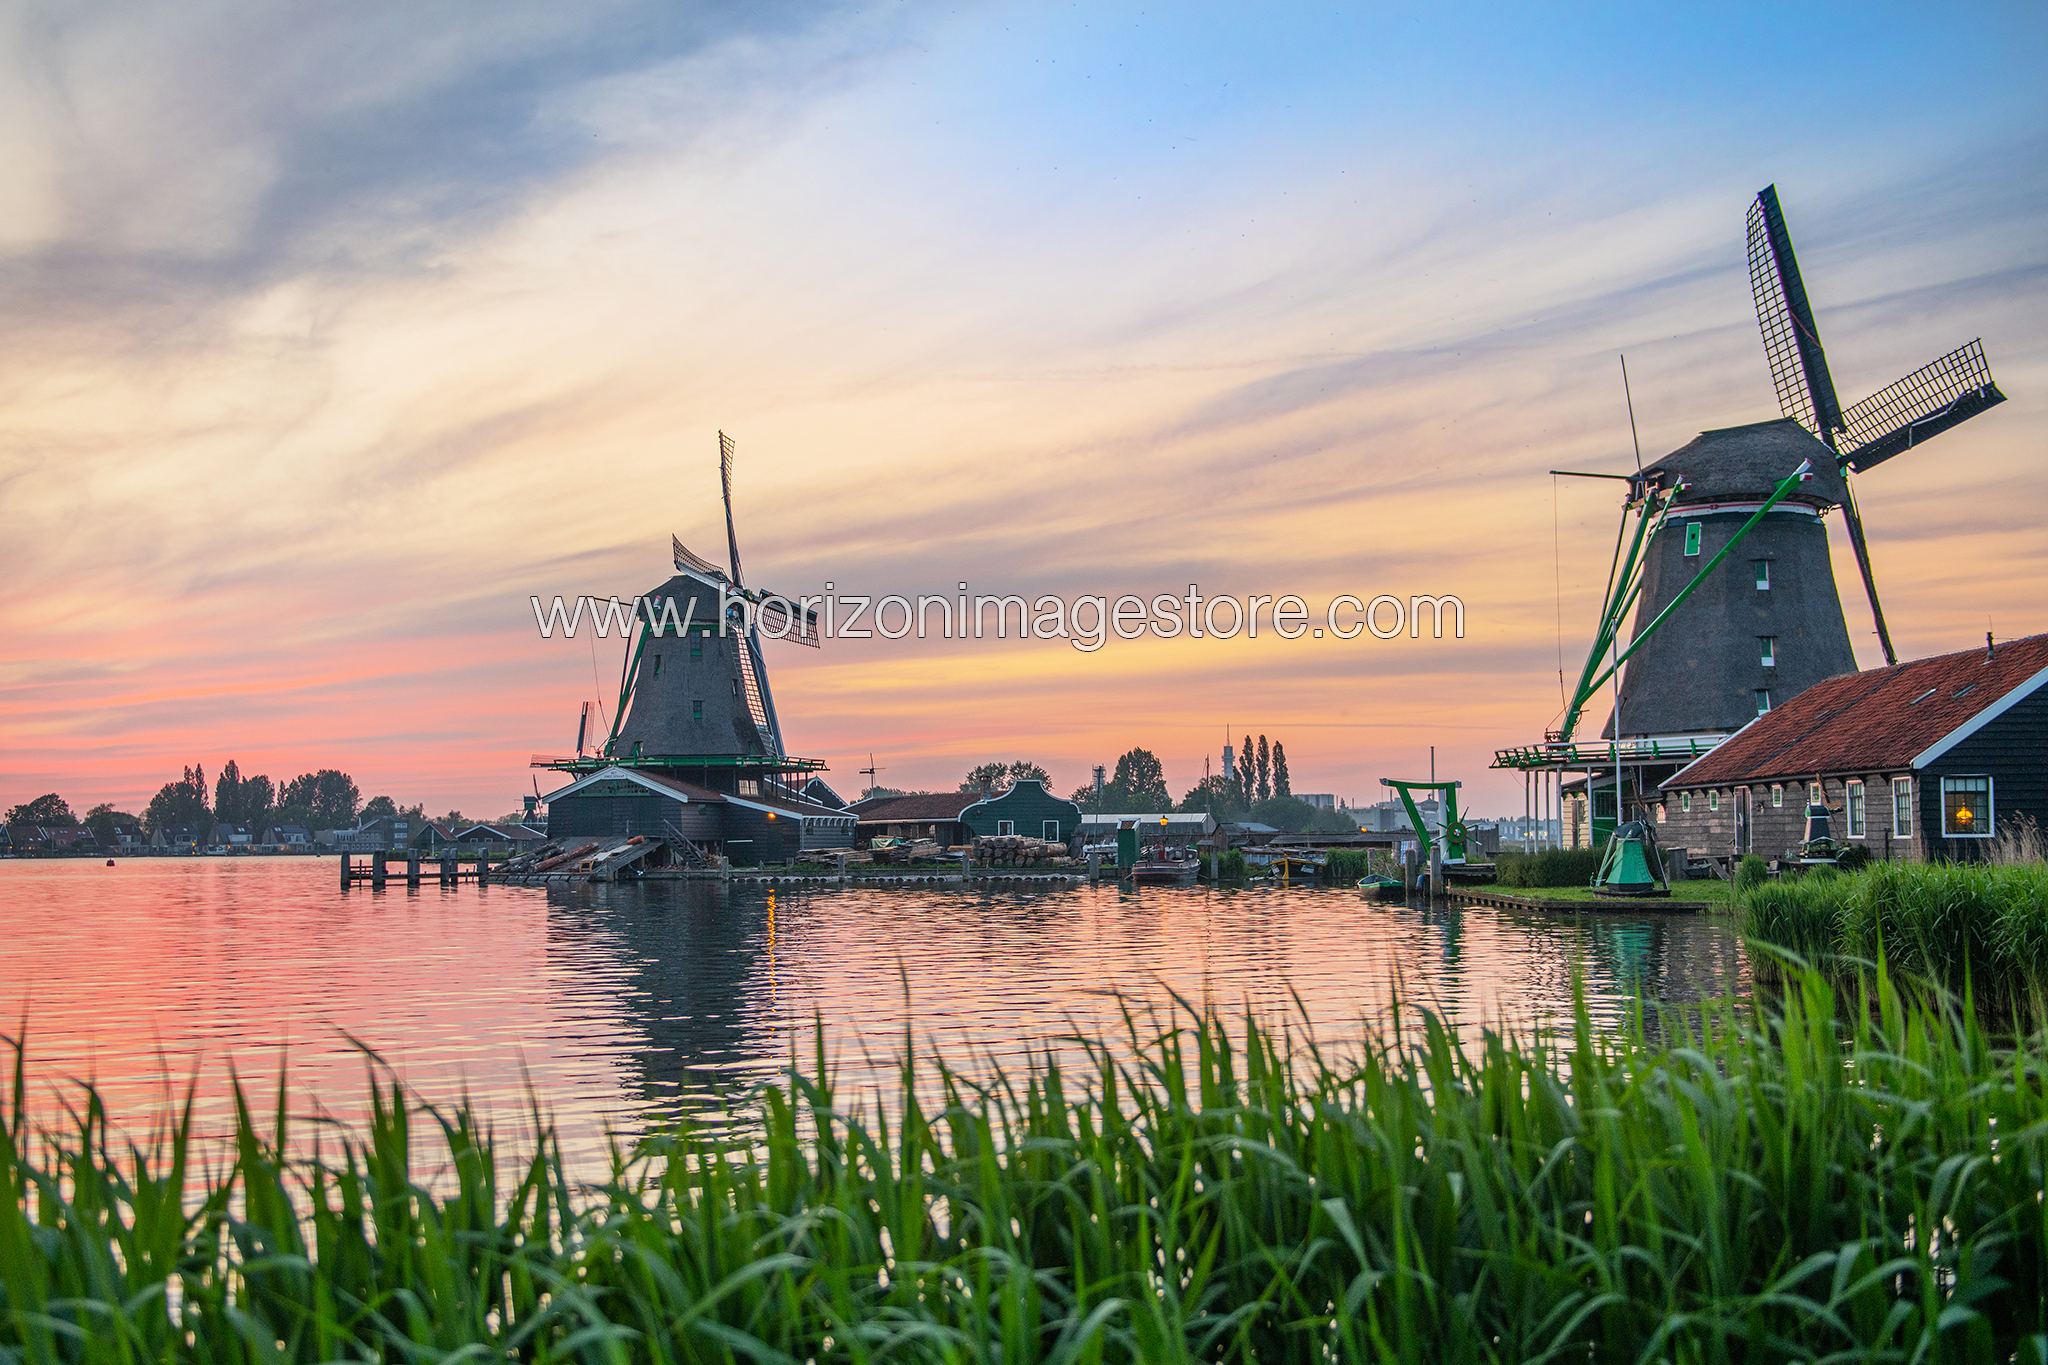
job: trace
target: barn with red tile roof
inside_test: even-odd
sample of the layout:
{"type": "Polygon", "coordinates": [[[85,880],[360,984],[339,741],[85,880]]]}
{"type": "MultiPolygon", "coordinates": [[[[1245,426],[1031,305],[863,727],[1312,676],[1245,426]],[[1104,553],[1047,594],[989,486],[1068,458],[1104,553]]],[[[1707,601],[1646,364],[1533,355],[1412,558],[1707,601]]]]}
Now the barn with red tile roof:
{"type": "Polygon", "coordinates": [[[1710,856],[1747,853],[1782,856],[1799,843],[1804,804],[1814,798],[1839,809],[1834,832],[1847,843],[1862,843],[1875,858],[1965,859],[1978,856],[2000,827],[2025,817],[2048,825],[2048,635],[2036,635],[1964,651],[1826,679],[1748,724],[1725,743],[1662,783],[1659,842],[1710,856]]]}

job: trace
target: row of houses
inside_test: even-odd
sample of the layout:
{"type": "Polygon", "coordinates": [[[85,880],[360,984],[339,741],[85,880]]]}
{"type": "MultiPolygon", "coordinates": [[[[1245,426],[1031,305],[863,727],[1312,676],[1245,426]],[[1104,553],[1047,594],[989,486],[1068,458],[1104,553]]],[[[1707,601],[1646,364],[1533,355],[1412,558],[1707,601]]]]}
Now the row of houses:
{"type": "Polygon", "coordinates": [[[538,847],[547,839],[543,830],[523,824],[498,822],[457,824],[386,816],[349,829],[315,831],[293,822],[262,825],[223,823],[214,825],[202,841],[199,828],[190,824],[166,825],[150,832],[135,824],[115,824],[109,841],[102,843],[88,826],[8,825],[0,850],[15,856],[80,856],[113,853],[137,854],[224,851],[231,853],[358,852],[418,851],[432,855],[446,850],[515,853],[538,847]]]}
{"type": "MultiPolygon", "coordinates": [[[[1827,678],[1752,720],[1713,750],[1660,781],[1621,784],[1626,818],[1655,822],[1660,843],[1709,857],[1788,854],[1801,843],[1806,805],[1819,802],[1832,809],[1834,836],[1881,859],[1964,860],[1978,857],[1999,832],[2027,819],[2048,827],[2048,635],[2038,635],[1976,649],[1827,678]]],[[[1565,800],[1566,842],[1584,847],[1591,839],[1584,786],[1565,800]]],[[[1594,801],[1603,822],[1614,809],[1611,790],[1595,785],[1594,801]]]]}

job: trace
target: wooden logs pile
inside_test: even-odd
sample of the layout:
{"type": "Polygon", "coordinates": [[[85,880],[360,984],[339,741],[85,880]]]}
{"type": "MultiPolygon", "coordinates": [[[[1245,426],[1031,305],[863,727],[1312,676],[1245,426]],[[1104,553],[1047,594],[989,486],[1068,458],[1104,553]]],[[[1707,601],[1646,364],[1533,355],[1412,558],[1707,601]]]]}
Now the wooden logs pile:
{"type": "Polygon", "coordinates": [[[977,837],[972,847],[972,857],[977,866],[1030,867],[1038,866],[1066,853],[1066,845],[1023,836],[998,835],[977,837]]]}

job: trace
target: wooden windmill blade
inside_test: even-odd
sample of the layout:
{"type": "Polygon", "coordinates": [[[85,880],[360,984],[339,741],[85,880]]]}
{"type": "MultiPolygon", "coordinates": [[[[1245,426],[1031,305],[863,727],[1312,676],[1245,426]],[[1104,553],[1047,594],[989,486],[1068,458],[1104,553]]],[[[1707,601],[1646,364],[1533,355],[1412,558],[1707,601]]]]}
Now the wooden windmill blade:
{"type": "Polygon", "coordinates": [[[1749,270],[1755,304],[1775,387],[1784,416],[1793,418],[1833,447],[1834,435],[1844,422],[1811,307],[1775,189],[1772,184],[1760,192],[1750,208],[1747,225],[1749,270]]]}
{"type": "Polygon", "coordinates": [[[726,581],[725,572],[707,560],[691,551],[676,537],[672,535],[672,558],[678,572],[694,572],[715,582],[726,581]]]}
{"type": "MultiPolygon", "coordinates": [[[[1815,433],[1841,459],[1840,437],[1844,420],[1774,183],[1760,192],[1747,214],[1748,259],[1753,295],[1772,377],[1783,413],[1815,433]]],[[[1858,507],[1845,479],[1841,506],[1886,663],[1897,662],[1875,583],[1867,539],[1858,507]]]]}
{"type": "Polygon", "coordinates": [[[720,454],[722,492],[728,538],[732,582],[736,587],[743,583],[740,559],[737,544],[732,499],[732,476],[735,457],[735,445],[732,439],[721,430],[718,434],[720,454]]]}
{"type": "Polygon", "coordinates": [[[763,594],[757,619],[758,633],[771,638],[785,640],[815,648],[821,647],[818,624],[818,615],[815,609],[800,607],[793,598],[771,592],[763,594]]]}
{"type": "Polygon", "coordinates": [[[1861,473],[2006,400],[1990,373],[1979,338],[1899,380],[1853,406],[1844,415],[1845,427],[1841,448],[1850,468],[1861,473]]]}

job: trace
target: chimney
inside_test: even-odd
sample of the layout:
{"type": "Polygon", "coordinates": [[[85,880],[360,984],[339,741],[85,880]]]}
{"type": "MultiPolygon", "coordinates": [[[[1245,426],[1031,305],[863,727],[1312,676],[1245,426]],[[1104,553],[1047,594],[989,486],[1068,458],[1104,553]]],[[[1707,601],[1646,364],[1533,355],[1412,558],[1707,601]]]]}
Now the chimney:
{"type": "Polygon", "coordinates": [[[1985,663],[1991,663],[1995,657],[1995,642],[1992,632],[1987,629],[1986,640],[1987,647],[1985,663]]]}

